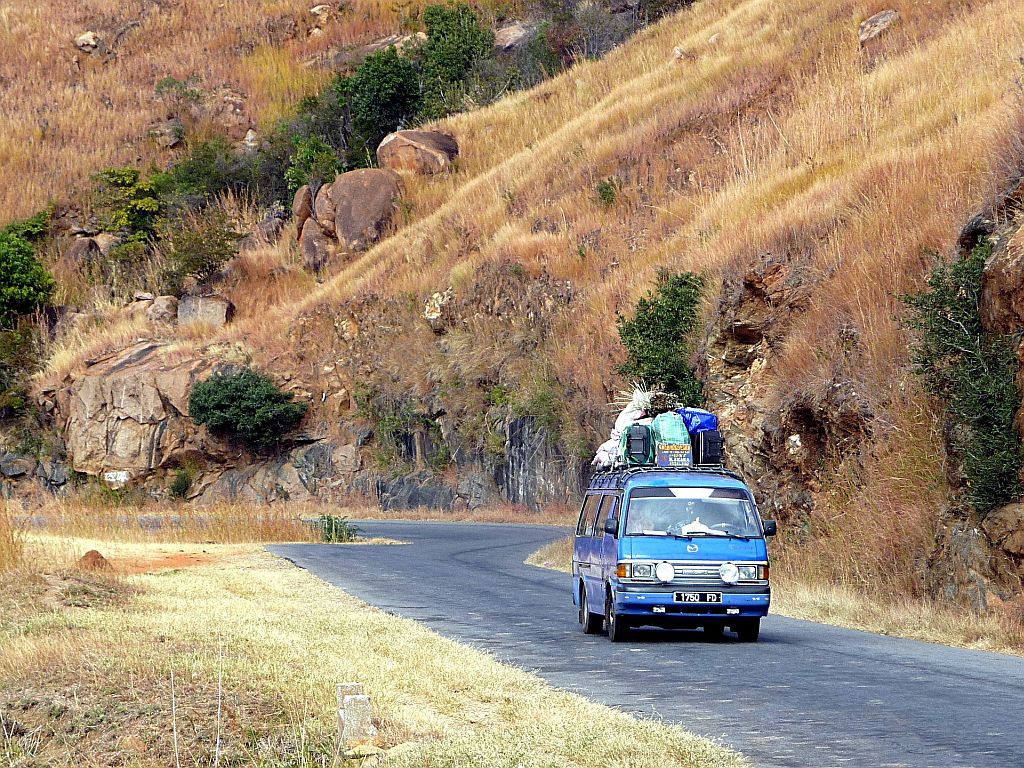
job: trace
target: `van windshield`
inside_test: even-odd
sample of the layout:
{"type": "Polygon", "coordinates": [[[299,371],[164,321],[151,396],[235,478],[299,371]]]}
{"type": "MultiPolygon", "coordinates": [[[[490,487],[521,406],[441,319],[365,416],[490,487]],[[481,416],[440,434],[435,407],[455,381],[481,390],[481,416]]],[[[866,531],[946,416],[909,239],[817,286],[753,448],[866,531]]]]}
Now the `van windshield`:
{"type": "Polygon", "coordinates": [[[754,507],[746,493],[739,489],[687,488],[651,488],[635,488],[630,495],[624,529],[625,535],[702,536],[724,536],[757,537],[761,535],[754,507]]]}

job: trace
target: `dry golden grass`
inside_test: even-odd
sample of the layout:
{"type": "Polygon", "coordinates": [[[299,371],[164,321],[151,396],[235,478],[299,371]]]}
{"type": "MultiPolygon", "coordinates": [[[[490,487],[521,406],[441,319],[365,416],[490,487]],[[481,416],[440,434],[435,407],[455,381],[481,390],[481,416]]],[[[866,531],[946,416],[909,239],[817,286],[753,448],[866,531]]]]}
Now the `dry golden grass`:
{"type": "MultiPolygon", "coordinates": [[[[223,702],[221,759],[240,765],[295,764],[340,765],[334,750],[336,682],[361,681],[372,698],[388,766],[507,766],[511,756],[521,768],[556,766],[744,766],[741,756],[669,725],[634,718],[549,687],[538,678],[433,634],[419,625],[366,606],[299,569],[252,548],[209,547],[215,563],[122,578],[111,585],[72,573],[46,583],[46,593],[33,597],[30,585],[0,623],[0,710],[8,717],[37,719],[58,732],[54,737],[5,739],[4,748],[22,750],[21,759],[62,766],[90,764],[110,749],[129,765],[173,765],[170,675],[175,674],[179,752],[184,766],[213,763],[219,697],[223,702]],[[68,731],[68,723],[85,721],[91,727],[68,731]],[[39,703],[12,711],[14,700],[39,703]],[[123,729],[126,718],[132,723],[130,739],[123,729]]],[[[124,545],[146,558],[149,545],[124,545]]],[[[10,590],[0,590],[5,607],[13,599],[10,590]]]]}
{"type": "Polygon", "coordinates": [[[314,524],[318,516],[325,513],[344,515],[344,511],[322,506],[295,504],[262,505],[238,503],[227,503],[199,506],[181,503],[116,504],[93,498],[72,498],[65,500],[52,500],[40,507],[22,510],[11,503],[4,504],[7,517],[25,520],[24,526],[47,535],[124,542],[184,542],[197,541],[222,544],[249,542],[319,541],[319,533],[314,524]]]}
{"type": "MultiPolygon", "coordinates": [[[[149,125],[166,117],[167,104],[154,93],[157,82],[170,75],[182,81],[194,76],[208,93],[225,85],[245,96],[244,115],[254,127],[267,125],[329,79],[330,70],[305,64],[327,52],[400,32],[402,19],[415,14],[428,3],[356,0],[322,27],[323,35],[309,35],[315,24],[310,0],[231,0],[221,3],[192,0],[158,4],[143,0],[92,0],[80,3],[28,0],[7,0],[0,8],[0,101],[3,105],[4,121],[0,142],[0,223],[31,215],[54,200],[67,198],[82,188],[90,175],[108,166],[163,164],[174,156],[146,138],[149,125]],[[90,29],[117,51],[112,60],[76,50],[75,37],[90,29]],[[290,19],[294,24],[294,37],[286,35],[290,19]]],[[[199,124],[193,127],[201,133],[215,130],[215,126],[199,124]]]]}
{"type": "Polygon", "coordinates": [[[16,530],[14,524],[10,518],[6,504],[0,504],[0,573],[12,570],[19,566],[22,560],[23,544],[20,532],[16,530]]]}

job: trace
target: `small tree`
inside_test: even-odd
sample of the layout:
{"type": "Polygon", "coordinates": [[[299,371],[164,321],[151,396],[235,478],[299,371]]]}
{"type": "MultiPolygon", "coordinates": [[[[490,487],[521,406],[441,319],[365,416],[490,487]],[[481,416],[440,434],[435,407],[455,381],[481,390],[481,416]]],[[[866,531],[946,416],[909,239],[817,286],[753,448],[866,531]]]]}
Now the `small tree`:
{"type": "Polygon", "coordinates": [[[672,275],[663,271],[659,275],[656,289],[638,302],[634,317],[630,319],[619,316],[617,322],[620,338],[627,351],[627,360],[619,369],[623,375],[636,378],[676,396],[686,405],[698,405],[704,402],[703,387],[689,363],[692,347],[692,333],[697,326],[704,280],[700,275],[688,272],[672,275]]]}
{"type": "Polygon", "coordinates": [[[113,230],[125,230],[133,237],[144,240],[152,235],[164,208],[155,186],[151,181],[143,180],[139,171],[130,167],[105,169],[96,176],[99,187],[99,205],[106,213],[105,226],[113,230]]]}
{"type": "Polygon", "coordinates": [[[190,214],[161,229],[161,241],[168,246],[168,263],[165,274],[166,288],[172,292],[180,291],[184,280],[190,277],[201,283],[214,277],[228,261],[238,253],[239,243],[245,236],[234,229],[234,222],[222,208],[214,207],[190,214]]]}
{"type": "Polygon", "coordinates": [[[455,103],[455,97],[463,92],[467,76],[482,61],[493,56],[494,32],[481,26],[476,15],[468,5],[460,3],[449,5],[433,5],[426,8],[423,15],[427,38],[422,50],[424,104],[423,115],[428,118],[440,117],[459,109],[461,105],[455,103]]]}
{"type": "Polygon", "coordinates": [[[354,127],[370,149],[375,149],[383,137],[397,128],[416,113],[420,98],[418,77],[416,69],[412,62],[400,56],[393,46],[368,56],[346,86],[351,100],[354,127]]]}
{"type": "Polygon", "coordinates": [[[343,168],[343,164],[334,149],[318,136],[300,137],[295,140],[296,148],[285,175],[290,191],[294,191],[307,183],[315,189],[334,178],[343,168]]]}
{"type": "Polygon", "coordinates": [[[48,300],[55,286],[53,278],[36,258],[32,245],[20,236],[7,233],[0,233],[0,327],[10,328],[16,315],[30,312],[42,305],[48,300]]]}
{"type": "Polygon", "coordinates": [[[293,402],[293,396],[279,389],[269,377],[250,368],[236,373],[214,375],[194,387],[190,396],[189,405],[191,416],[197,423],[206,425],[213,432],[238,438],[252,449],[264,449],[279,443],[283,434],[298,424],[305,414],[308,406],[304,403],[293,402]]]}

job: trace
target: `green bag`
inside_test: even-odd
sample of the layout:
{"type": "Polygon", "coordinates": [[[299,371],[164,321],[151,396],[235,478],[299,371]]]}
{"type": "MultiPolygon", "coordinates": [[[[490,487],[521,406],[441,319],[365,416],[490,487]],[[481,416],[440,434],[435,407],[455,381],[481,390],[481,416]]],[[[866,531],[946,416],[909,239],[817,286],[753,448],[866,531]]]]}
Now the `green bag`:
{"type": "Polygon", "coordinates": [[[652,429],[654,444],[654,463],[662,467],[692,467],[693,459],[691,440],[685,421],[682,416],[674,412],[667,412],[659,415],[653,420],[652,429]]]}

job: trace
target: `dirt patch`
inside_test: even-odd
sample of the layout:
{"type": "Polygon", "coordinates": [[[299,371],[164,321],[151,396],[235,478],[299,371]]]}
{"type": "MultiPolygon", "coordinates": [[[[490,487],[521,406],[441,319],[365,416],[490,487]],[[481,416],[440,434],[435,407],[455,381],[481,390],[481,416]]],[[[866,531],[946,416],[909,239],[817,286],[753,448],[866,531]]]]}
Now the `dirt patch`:
{"type": "Polygon", "coordinates": [[[118,572],[125,574],[136,574],[149,573],[208,565],[213,563],[218,559],[213,555],[207,552],[192,552],[184,551],[161,554],[154,557],[120,557],[113,560],[114,566],[118,572]]]}

